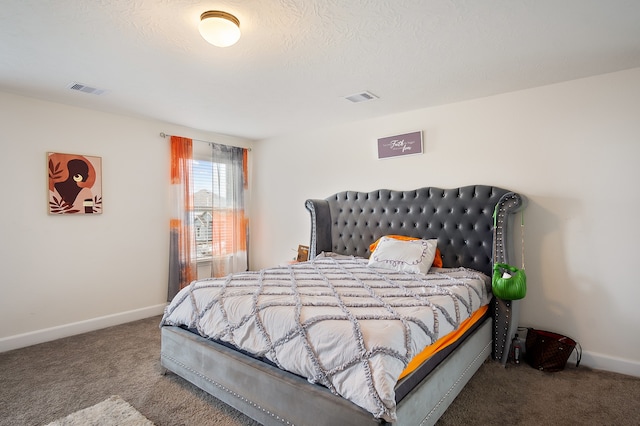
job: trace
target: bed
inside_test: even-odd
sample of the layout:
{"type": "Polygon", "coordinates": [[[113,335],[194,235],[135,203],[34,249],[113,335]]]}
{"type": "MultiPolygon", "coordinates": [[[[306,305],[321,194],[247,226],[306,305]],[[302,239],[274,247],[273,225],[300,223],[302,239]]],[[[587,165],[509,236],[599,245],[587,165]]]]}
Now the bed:
{"type": "MultiPolygon", "coordinates": [[[[214,280],[196,283],[176,297],[168,307],[161,325],[161,365],[264,425],[405,425],[434,424],[483,362],[490,356],[505,364],[510,339],[516,327],[516,303],[491,298],[489,280],[493,262],[509,263],[512,248],[510,234],[513,214],[524,207],[523,196],[505,189],[482,184],[451,189],[423,188],[411,191],[380,190],[369,192],[344,191],[323,199],[308,199],[305,204],[311,219],[309,260],[300,264],[284,265],[227,278],[226,284],[214,280]],[[299,319],[297,331],[278,339],[276,331],[262,332],[271,342],[257,354],[239,350],[225,337],[241,335],[241,340],[260,340],[238,332],[239,326],[230,331],[232,311],[211,309],[216,302],[205,304],[193,302],[193,294],[210,291],[231,300],[229,289],[236,291],[256,277],[263,282],[283,283],[285,278],[296,288],[294,310],[299,314],[301,306],[333,310],[327,322],[342,320],[358,334],[372,334],[363,324],[371,322],[365,311],[399,313],[388,320],[405,323],[403,344],[406,351],[386,348],[378,351],[391,361],[388,376],[396,377],[399,359],[404,368],[407,360],[418,353],[409,337],[419,339],[423,332],[434,341],[464,323],[480,305],[487,306],[485,314],[477,320],[452,344],[432,355],[396,384],[390,395],[395,397],[392,408],[387,408],[389,393],[381,409],[373,408],[339,395],[345,389],[358,393],[363,386],[332,382],[334,377],[363,376],[368,386],[377,385],[386,374],[367,370],[373,358],[346,361],[333,368],[326,367],[325,361],[315,357],[316,345],[299,351],[308,354],[318,373],[311,377],[282,370],[298,349],[287,344],[307,332],[307,341],[321,345],[310,331],[315,325],[299,319]],[[427,276],[413,271],[376,268],[384,250],[396,243],[385,237],[390,235],[417,238],[403,243],[402,248],[437,245],[441,268],[431,267],[427,276]],[[416,299],[429,306],[436,320],[406,314],[402,309],[413,309],[416,299]],[[440,292],[439,297],[447,296],[452,310],[445,314],[442,302],[422,302],[421,292],[440,292]],[[343,274],[364,282],[368,293],[364,296],[351,288],[345,290],[343,274]],[[206,329],[221,317],[227,321],[220,331],[206,329]],[[398,287],[412,303],[399,303],[398,287]],[[327,281],[329,290],[317,290],[315,284],[327,281]],[[436,291],[424,284],[415,284],[416,279],[421,283],[434,280],[436,291]],[[319,291],[317,302],[307,302],[314,291],[319,291]],[[325,300],[334,293],[339,303],[325,300]],[[373,275],[371,283],[358,274],[373,275]],[[381,289],[391,292],[388,300],[381,289]],[[179,315],[191,320],[178,322],[179,315]],[[372,245],[379,242],[372,257],[372,245]]],[[[277,292],[266,296],[275,298],[290,297],[288,284],[276,284],[277,292]]],[[[264,328],[261,320],[249,320],[264,328]]],[[[374,350],[364,351],[369,358],[374,350]]],[[[269,287],[261,286],[260,295],[269,287]]]]}

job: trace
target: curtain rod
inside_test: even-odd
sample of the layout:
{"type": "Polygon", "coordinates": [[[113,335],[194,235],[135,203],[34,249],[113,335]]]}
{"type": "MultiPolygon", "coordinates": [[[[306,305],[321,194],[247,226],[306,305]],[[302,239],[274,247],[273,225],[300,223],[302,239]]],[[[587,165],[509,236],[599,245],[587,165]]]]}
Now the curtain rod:
{"type": "MultiPolygon", "coordinates": [[[[221,144],[217,142],[206,141],[204,140],[194,139],[192,138],[193,141],[196,141],[205,143],[214,144],[226,145],[228,144],[221,144]]],[[[165,138],[173,136],[176,136],[174,135],[167,134],[164,132],[160,132],[160,137],[165,138]]],[[[251,149],[251,148],[240,147],[231,145],[228,145],[233,147],[238,148],[247,149],[250,153],[251,149]]]]}

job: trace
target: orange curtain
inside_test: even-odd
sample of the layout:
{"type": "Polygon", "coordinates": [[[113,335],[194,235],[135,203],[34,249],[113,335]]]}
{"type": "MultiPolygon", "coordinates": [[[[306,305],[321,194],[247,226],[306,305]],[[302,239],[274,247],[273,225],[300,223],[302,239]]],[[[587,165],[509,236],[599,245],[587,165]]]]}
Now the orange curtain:
{"type": "Polygon", "coordinates": [[[173,209],[170,221],[170,246],[168,300],[172,299],[180,289],[185,287],[196,278],[196,268],[195,245],[193,227],[193,198],[192,177],[193,141],[187,138],[171,136],[171,204],[173,209]]]}

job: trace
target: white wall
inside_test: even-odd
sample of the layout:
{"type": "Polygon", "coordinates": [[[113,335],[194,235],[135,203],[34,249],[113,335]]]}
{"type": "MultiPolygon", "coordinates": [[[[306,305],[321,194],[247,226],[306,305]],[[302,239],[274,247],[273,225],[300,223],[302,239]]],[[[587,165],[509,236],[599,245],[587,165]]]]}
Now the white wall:
{"type": "Polygon", "coordinates": [[[0,351],[162,313],[166,301],[168,268],[169,172],[169,140],[159,137],[160,132],[242,146],[250,146],[250,141],[202,132],[160,122],[110,114],[32,99],[0,92],[0,181],[3,185],[0,215],[0,351]],[[48,216],[47,211],[48,197],[46,155],[47,151],[102,156],[103,176],[103,214],[87,216],[48,216]]]}
{"type": "Polygon", "coordinates": [[[309,242],[309,216],[303,205],[306,198],[323,198],[341,190],[412,189],[423,186],[454,187],[471,184],[496,185],[522,193],[529,199],[526,211],[526,265],[529,293],[522,303],[521,324],[560,332],[576,338],[584,348],[583,364],[596,368],[640,375],[640,277],[635,270],[640,228],[636,224],[640,207],[640,89],[640,69],[625,71],[460,103],[399,114],[328,129],[310,129],[306,132],[258,142],[255,148],[251,255],[254,267],[260,268],[290,260],[297,245],[309,242]],[[424,155],[384,160],[376,160],[376,138],[419,130],[424,131],[424,155]]]}
{"type": "MultiPolygon", "coordinates": [[[[252,162],[251,261],[254,270],[293,259],[297,245],[309,242],[309,216],[303,205],[306,198],[322,198],[341,190],[410,189],[422,186],[453,187],[478,183],[505,187],[523,193],[529,200],[526,216],[526,261],[529,291],[522,304],[521,324],[558,331],[576,338],[585,347],[584,363],[593,367],[640,375],[640,279],[633,268],[640,228],[633,226],[640,207],[638,160],[640,156],[640,68],[456,104],[404,113],[329,129],[315,129],[253,144],[252,162]],[[376,160],[376,138],[423,129],[426,152],[421,156],[384,160],[376,160]]],[[[114,115],[0,93],[0,178],[4,185],[0,224],[0,351],[160,313],[166,297],[168,237],[168,142],[158,136],[160,131],[248,147],[251,142],[153,121],[114,115]],[[47,215],[46,154],[48,150],[102,156],[104,212],[101,216],[59,217],[47,215]]]]}

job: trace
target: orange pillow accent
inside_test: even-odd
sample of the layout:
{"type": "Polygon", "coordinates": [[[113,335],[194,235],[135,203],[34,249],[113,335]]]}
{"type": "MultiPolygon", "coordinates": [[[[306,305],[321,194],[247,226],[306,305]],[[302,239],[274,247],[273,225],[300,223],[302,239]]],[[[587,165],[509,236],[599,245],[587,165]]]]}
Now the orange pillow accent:
{"type": "Polygon", "coordinates": [[[439,249],[437,247],[436,250],[434,260],[432,264],[433,267],[442,268],[443,265],[442,260],[441,254],[439,249]]]}
{"type": "MultiPolygon", "coordinates": [[[[437,247],[436,249],[435,258],[431,266],[441,268],[443,265],[440,251],[437,247]]],[[[418,240],[419,238],[400,235],[386,235],[386,237],[404,241],[418,240]]],[[[371,253],[373,253],[378,244],[380,240],[379,238],[378,240],[371,244],[369,248],[371,253]]]]}

